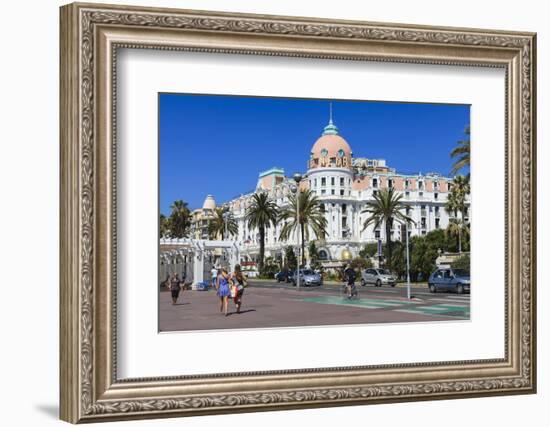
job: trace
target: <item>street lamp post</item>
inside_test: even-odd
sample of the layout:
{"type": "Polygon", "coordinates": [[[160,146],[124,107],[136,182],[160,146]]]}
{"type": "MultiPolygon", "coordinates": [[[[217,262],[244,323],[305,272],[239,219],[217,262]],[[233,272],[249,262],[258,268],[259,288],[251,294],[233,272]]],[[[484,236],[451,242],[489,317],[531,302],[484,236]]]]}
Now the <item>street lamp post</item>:
{"type": "Polygon", "coordinates": [[[407,280],[407,299],[411,300],[410,272],[409,251],[409,236],[408,221],[405,221],[406,231],[406,258],[407,280]]]}
{"type": "Polygon", "coordinates": [[[301,232],[300,215],[300,190],[299,186],[302,179],[302,175],[298,173],[293,174],[293,178],[296,183],[296,193],[297,207],[296,218],[298,229],[297,227],[298,256],[297,265],[298,263],[297,270],[297,277],[296,284],[298,290],[300,287],[300,275],[301,253],[301,235],[300,230],[301,232]]]}
{"type": "Polygon", "coordinates": [[[382,266],[382,243],[381,238],[378,238],[377,241],[377,246],[378,264],[378,268],[381,268],[382,266]]]}
{"type": "Polygon", "coordinates": [[[222,239],[223,240],[225,240],[227,238],[228,230],[228,221],[230,214],[229,212],[224,212],[223,214],[225,230],[224,235],[222,239]]]}

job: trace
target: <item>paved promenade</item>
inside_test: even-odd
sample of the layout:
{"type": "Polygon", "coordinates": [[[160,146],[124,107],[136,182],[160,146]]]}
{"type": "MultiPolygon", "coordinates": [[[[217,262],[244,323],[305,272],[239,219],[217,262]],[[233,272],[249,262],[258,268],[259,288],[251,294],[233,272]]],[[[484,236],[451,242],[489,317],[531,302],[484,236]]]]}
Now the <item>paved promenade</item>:
{"type": "Polygon", "coordinates": [[[289,285],[263,282],[252,283],[245,291],[241,313],[237,315],[232,299],[229,305],[229,316],[225,316],[219,312],[219,300],[214,290],[204,291],[185,291],[181,293],[177,305],[172,305],[169,291],[160,291],[160,332],[184,330],[204,330],[304,326],[414,322],[461,320],[468,320],[470,315],[469,306],[469,295],[443,294],[431,294],[424,288],[413,288],[414,300],[410,301],[406,299],[406,288],[379,288],[358,286],[359,295],[357,299],[349,300],[341,295],[340,286],[329,286],[297,289],[289,285]]]}

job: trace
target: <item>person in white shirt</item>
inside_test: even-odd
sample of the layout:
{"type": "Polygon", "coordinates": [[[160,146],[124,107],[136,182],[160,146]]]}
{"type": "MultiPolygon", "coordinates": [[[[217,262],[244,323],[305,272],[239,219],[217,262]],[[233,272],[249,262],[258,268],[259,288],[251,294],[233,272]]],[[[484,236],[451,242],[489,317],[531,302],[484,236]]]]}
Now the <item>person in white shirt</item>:
{"type": "Polygon", "coordinates": [[[212,287],[215,287],[216,285],[217,278],[219,271],[215,266],[213,266],[211,271],[211,275],[212,287]]]}

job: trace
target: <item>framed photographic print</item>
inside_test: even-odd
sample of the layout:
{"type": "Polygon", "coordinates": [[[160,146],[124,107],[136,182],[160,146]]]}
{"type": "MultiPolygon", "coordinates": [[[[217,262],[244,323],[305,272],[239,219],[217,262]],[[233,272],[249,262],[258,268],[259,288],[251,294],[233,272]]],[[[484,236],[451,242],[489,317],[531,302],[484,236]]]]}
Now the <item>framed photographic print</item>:
{"type": "Polygon", "coordinates": [[[61,8],[61,418],[72,423],[177,416],[528,393],[536,392],[536,335],[535,34],[513,32],[86,4],[71,4],[61,8]]]}

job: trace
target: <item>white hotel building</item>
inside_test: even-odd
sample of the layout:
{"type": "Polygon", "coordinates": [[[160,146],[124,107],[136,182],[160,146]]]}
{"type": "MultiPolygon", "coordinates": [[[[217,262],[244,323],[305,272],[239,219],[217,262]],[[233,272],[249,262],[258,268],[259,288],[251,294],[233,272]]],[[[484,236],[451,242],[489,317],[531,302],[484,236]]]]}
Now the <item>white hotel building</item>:
{"type": "MultiPolygon", "coordinates": [[[[324,239],[318,238],[316,242],[320,257],[328,266],[356,256],[365,243],[375,242],[379,239],[385,240],[384,224],[376,230],[372,224],[363,231],[363,224],[369,215],[364,210],[375,193],[381,189],[391,187],[403,195],[402,201],[409,206],[405,213],[415,221],[409,228],[409,236],[422,235],[439,228],[445,229],[449,222],[449,214],[444,208],[452,179],[435,173],[408,175],[400,173],[386,165],[385,160],[354,156],[351,148],[331,119],[322,134],[312,146],[307,168],[301,183],[301,189],[309,188],[319,199],[323,206],[328,226],[324,239]]],[[[239,247],[241,261],[254,261],[259,254],[258,229],[249,229],[245,217],[246,209],[253,193],[248,193],[222,204],[231,211],[238,224],[237,243],[239,247]]],[[[255,192],[267,191],[280,207],[287,205],[292,177],[286,177],[283,169],[273,168],[259,174],[255,192]]],[[[282,224],[266,229],[265,256],[277,258],[284,256],[284,247],[298,244],[296,233],[288,242],[278,240],[282,224]]],[[[204,207],[193,212],[192,237],[207,238],[204,218],[215,208],[215,200],[210,195],[206,198],[204,207]]],[[[394,220],[392,240],[404,240],[405,227],[394,220]]]]}

